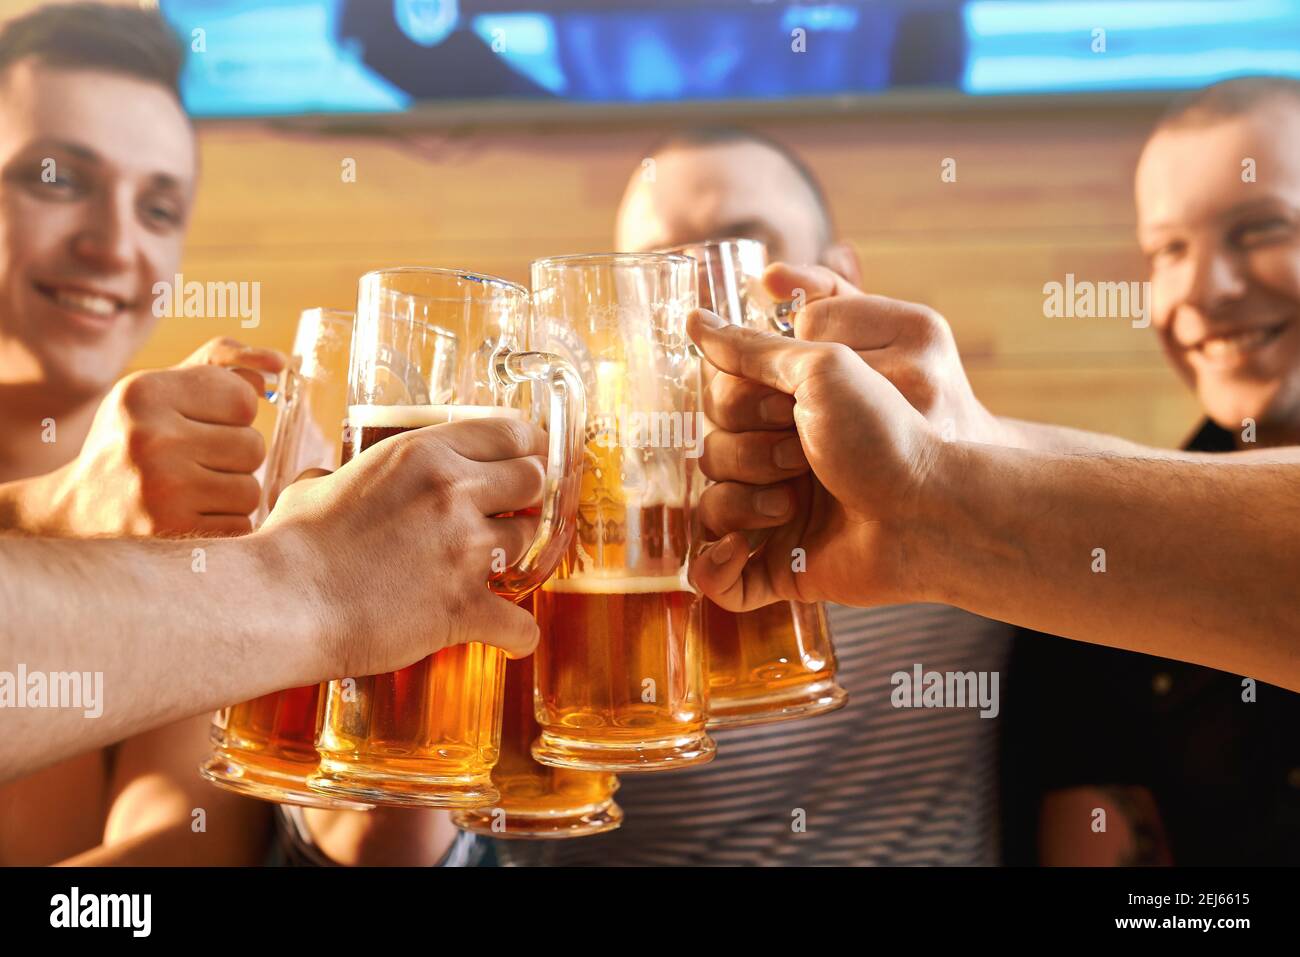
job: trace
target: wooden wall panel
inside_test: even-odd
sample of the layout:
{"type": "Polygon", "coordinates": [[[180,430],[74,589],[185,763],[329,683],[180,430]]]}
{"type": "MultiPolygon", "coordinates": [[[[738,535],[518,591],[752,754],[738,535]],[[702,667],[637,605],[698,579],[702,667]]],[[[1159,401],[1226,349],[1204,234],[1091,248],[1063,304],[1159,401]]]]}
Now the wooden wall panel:
{"type": "MultiPolygon", "coordinates": [[[[1148,109],[1097,110],[975,109],[962,113],[812,117],[762,126],[798,149],[823,180],[841,232],[859,252],[869,290],[929,303],[950,318],[978,390],[995,411],[1109,431],[1156,445],[1174,443],[1186,433],[1195,416],[1194,403],[1164,366],[1151,329],[1134,329],[1126,319],[1048,319],[1043,314],[1043,285],[1069,274],[1096,281],[1141,280],[1143,268],[1133,240],[1132,168],[1153,113],[1148,109]],[[943,183],[938,172],[945,156],[957,160],[957,182],[943,183]]],[[[209,335],[230,334],[287,348],[299,308],[352,302],[356,277],[367,268],[408,263],[460,265],[526,282],[528,261],[537,256],[608,248],[614,210],[626,179],[664,127],[658,124],[521,128],[488,127],[407,135],[314,135],[252,124],[224,124],[202,128],[202,184],[183,268],[186,279],[261,280],[263,321],[258,329],[240,330],[234,320],[167,319],[137,362],[142,366],[173,362],[209,335]],[[343,182],[342,163],[349,158],[356,162],[356,182],[343,182]]]]}

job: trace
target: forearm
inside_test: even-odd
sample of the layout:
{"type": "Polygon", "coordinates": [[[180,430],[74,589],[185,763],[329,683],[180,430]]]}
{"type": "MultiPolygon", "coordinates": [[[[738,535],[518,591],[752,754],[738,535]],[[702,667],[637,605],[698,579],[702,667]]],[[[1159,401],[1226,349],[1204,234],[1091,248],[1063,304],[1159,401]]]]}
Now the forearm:
{"type": "Polygon", "coordinates": [[[1179,462],[1113,456],[1057,455],[960,443],[941,444],[906,541],[909,593],[1049,633],[1206,665],[1300,690],[1300,639],[1293,624],[1300,616],[1300,593],[1295,588],[1300,552],[1300,468],[1290,465],[1225,461],[1179,462]]]}
{"type": "Polygon", "coordinates": [[[1183,461],[1204,461],[1213,458],[1218,460],[1252,462],[1300,462],[1300,447],[1292,446],[1262,448],[1226,453],[1211,453],[1149,447],[1116,436],[1068,427],[1001,417],[996,417],[997,443],[1012,448],[1027,449],[1050,453],[1071,454],[1094,453],[1183,461]]]}
{"type": "Polygon", "coordinates": [[[1138,455],[1163,457],[1178,454],[1174,451],[1152,449],[1116,436],[1063,426],[1002,417],[997,417],[996,421],[1002,432],[1002,444],[1008,447],[1069,454],[1090,452],[1126,455],[1138,455]]]}
{"type": "MultiPolygon", "coordinates": [[[[0,708],[0,781],[16,777],[80,751],[111,743],[143,730],[267,692],[320,679],[312,602],[293,594],[287,559],[258,535],[243,539],[171,541],[58,541],[0,537],[0,673],[19,706],[0,708]],[[81,707],[57,707],[52,687],[42,708],[36,695],[51,674],[79,672],[81,707]],[[20,668],[28,676],[24,686],[18,686],[20,668]]],[[[60,698],[74,697],[66,685],[60,698]]]]}

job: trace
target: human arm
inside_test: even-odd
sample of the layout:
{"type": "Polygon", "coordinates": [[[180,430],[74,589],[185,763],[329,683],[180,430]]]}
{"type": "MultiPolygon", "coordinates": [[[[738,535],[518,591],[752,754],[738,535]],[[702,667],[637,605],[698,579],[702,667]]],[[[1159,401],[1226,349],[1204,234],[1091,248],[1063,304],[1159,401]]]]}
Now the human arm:
{"type": "Polygon", "coordinates": [[[328,477],[301,482],[286,491],[264,527],[244,538],[178,541],[53,541],[9,537],[0,541],[0,669],[102,674],[102,715],[87,719],[83,709],[19,708],[0,710],[0,780],[18,776],[56,760],[185,717],[269,692],[351,674],[372,674],[400,668],[451,644],[484,639],[516,655],[530,652],[538,634],[530,615],[486,589],[497,548],[511,561],[523,554],[536,529],[535,517],[490,517],[528,508],[542,496],[545,434],[526,422],[488,418],[415,430],[379,443],[328,477]]]}
{"type": "Polygon", "coordinates": [[[692,564],[695,580],[710,598],[731,610],[746,610],[781,599],[866,604],[933,600],[1049,633],[1194,662],[1300,690],[1300,645],[1293,624],[1300,614],[1294,569],[1300,568],[1300,465],[1215,459],[1179,461],[1108,455],[1068,455],[944,440],[886,379],[842,345],[793,340],[715,322],[700,310],[691,319],[692,336],[719,370],[705,402],[719,427],[706,441],[701,467],[719,482],[703,492],[700,508],[705,525],[718,532],[772,527],[771,537],[752,557],[740,535],[727,534],[692,564]],[[770,466],[772,449],[787,436],[796,434],[812,473],[779,476],[770,466]],[[758,505],[763,492],[779,501],[769,515],[758,505]],[[803,564],[791,559],[802,548],[803,564]]]}
{"type": "Polygon", "coordinates": [[[100,405],[77,457],[54,472],[0,485],[0,530],[51,537],[76,537],[136,535],[228,534],[250,530],[249,514],[256,506],[261,492],[253,474],[265,458],[265,444],[253,425],[264,375],[280,372],[286,360],[279,352],[245,346],[231,339],[212,339],[175,368],[134,372],[117,383],[100,405]]]}

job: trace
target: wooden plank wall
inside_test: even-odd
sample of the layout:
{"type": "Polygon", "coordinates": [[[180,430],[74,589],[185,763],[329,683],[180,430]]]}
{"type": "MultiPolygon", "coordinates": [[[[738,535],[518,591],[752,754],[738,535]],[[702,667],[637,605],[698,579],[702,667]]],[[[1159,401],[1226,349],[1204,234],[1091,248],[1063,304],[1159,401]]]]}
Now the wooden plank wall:
{"type": "MultiPolygon", "coordinates": [[[[834,206],[840,232],[858,249],[870,291],[930,303],[951,320],[977,392],[997,412],[1107,431],[1154,444],[1173,444],[1187,432],[1197,413],[1191,397],[1164,365],[1151,329],[1136,329],[1125,319],[1048,319],[1043,314],[1043,286],[1068,274],[1100,282],[1141,279],[1143,268],[1133,239],[1132,170],[1153,110],[1072,108],[829,116],[762,124],[761,129],[794,145],[821,177],[834,206]],[[942,182],[939,165],[947,156],[956,160],[957,182],[942,182]]],[[[230,334],[287,349],[298,310],[311,305],[347,306],[354,301],[356,276],[369,268],[400,264],[460,265],[526,282],[528,261],[538,256],[609,248],[614,210],[627,177],[665,126],[660,123],[613,126],[482,127],[404,135],[324,136],[246,124],[205,126],[201,131],[202,182],[183,267],[185,279],[262,282],[262,325],[240,331],[235,320],[165,319],[136,364],[147,367],[174,362],[211,334],[230,334]],[[344,160],[355,160],[356,182],[343,181],[344,160]]]]}

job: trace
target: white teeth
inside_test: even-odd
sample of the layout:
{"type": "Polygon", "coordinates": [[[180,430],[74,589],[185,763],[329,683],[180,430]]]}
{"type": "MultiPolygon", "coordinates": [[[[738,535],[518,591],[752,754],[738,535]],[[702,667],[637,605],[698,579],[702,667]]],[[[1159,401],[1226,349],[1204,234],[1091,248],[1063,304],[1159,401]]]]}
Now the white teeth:
{"type": "Polygon", "coordinates": [[[115,301],[106,297],[67,290],[56,290],[54,294],[55,301],[62,305],[103,316],[110,316],[117,312],[118,307],[115,301]]]}
{"type": "Polygon", "coordinates": [[[1272,329],[1258,329],[1204,340],[1199,347],[1202,354],[1213,361],[1238,357],[1262,345],[1272,337],[1272,329]]]}

